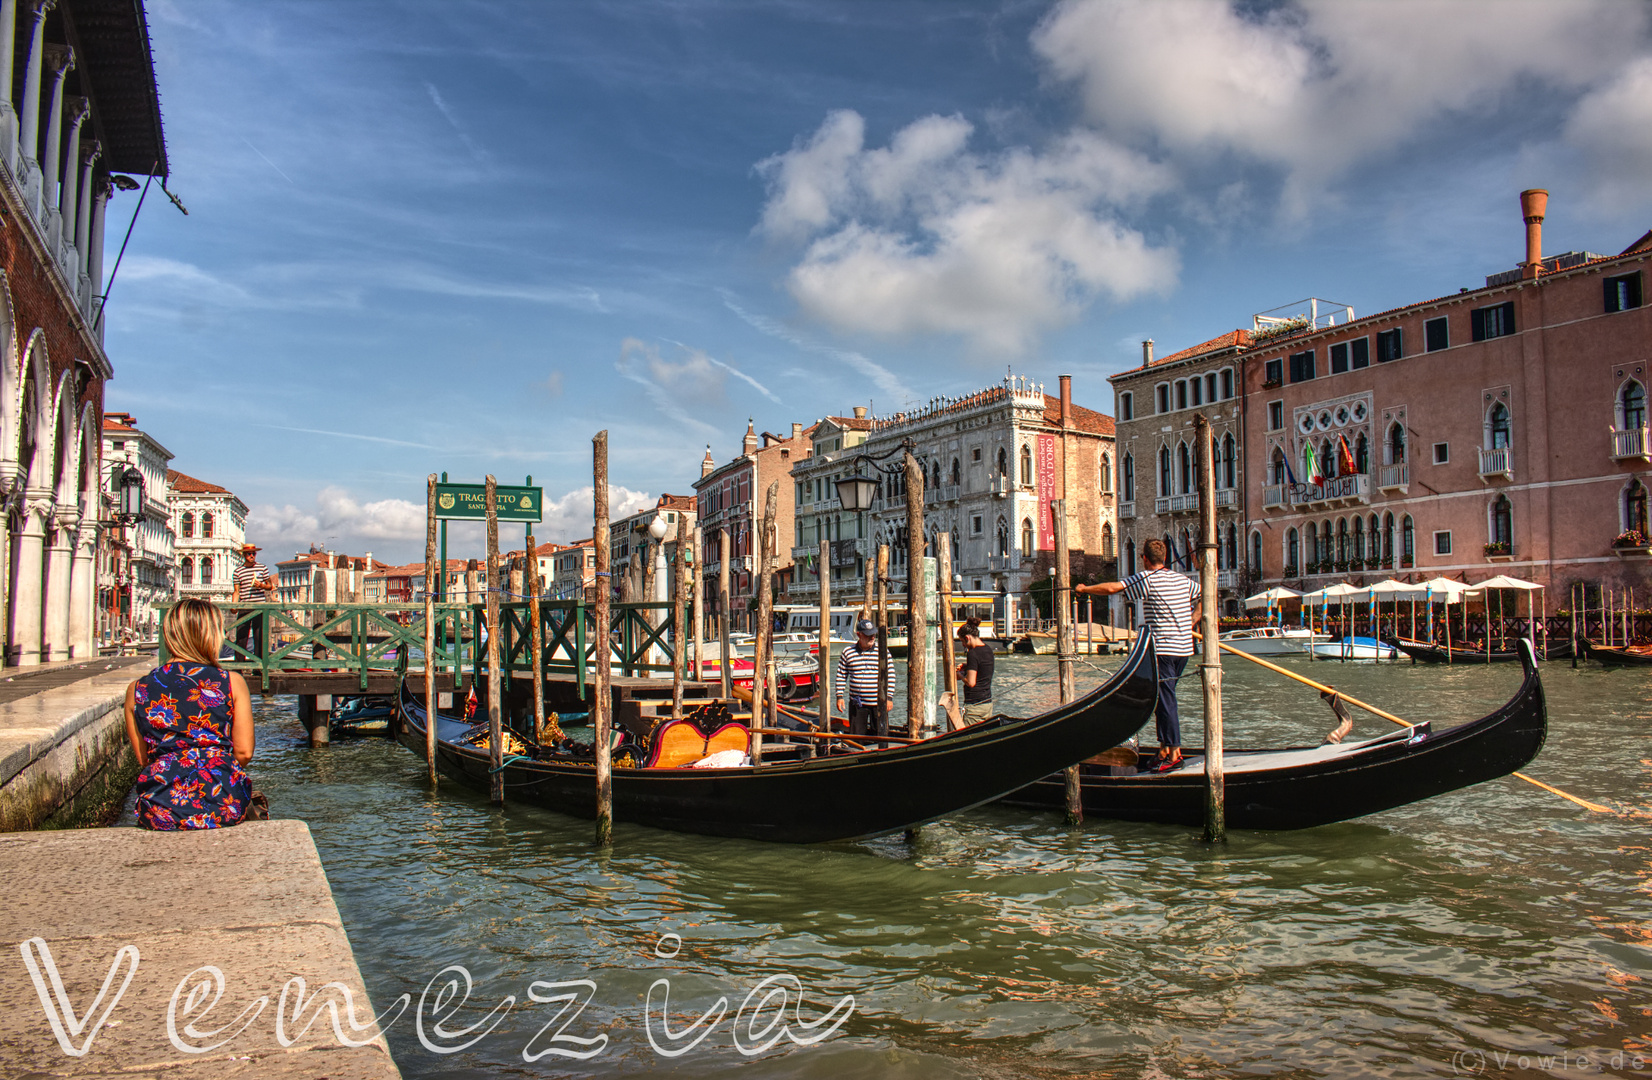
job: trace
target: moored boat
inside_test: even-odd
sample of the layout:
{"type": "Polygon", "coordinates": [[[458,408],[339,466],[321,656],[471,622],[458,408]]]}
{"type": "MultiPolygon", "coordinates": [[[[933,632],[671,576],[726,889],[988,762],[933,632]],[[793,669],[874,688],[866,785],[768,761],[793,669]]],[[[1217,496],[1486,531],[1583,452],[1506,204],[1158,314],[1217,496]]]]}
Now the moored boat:
{"type": "MultiPolygon", "coordinates": [[[[1277,830],[1307,828],[1380,812],[1511,774],[1535,759],[1546,739],[1546,703],[1532,650],[1522,641],[1523,682],[1509,702],[1483,718],[1436,732],[1428,721],[1358,742],[1277,749],[1223,749],[1227,822],[1229,828],[1277,830]]],[[[1193,825],[1203,822],[1206,786],[1202,750],[1188,748],[1181,767],[1165,773],[1110,774],[1115,768],[1080,765],[1081,790],[1085,814],[1115,819],[1193,825]]],[[[1064,776],[1050,775],[1002,800],[1007,804],[1057,809],[1065,805],[1064,776]]]]}
{"type": "Polygon", "coordinates": [[[1247,654],[1262,656],[1303,655],[1311,643],[1329,642],[1329,635],[1304,629],[1284,628],[1276,626],[1264,626],[1229,631],[1220,635],[1221,642],[1247,654]]]}
{"type": "Polygon", "coordinates": [[[1397,650],[1393,646],[1376,638],[1364,636],[1355,636],[1314,643],[1311,647],[1314,659],[1337,660],[1362,660],[1369,661],[1394,659],[1397,650]]]}
{"type": "Polygon", "coordinates": [[[1586,657],[1608,666],[1652,666],[1652,647],[1632,645],[1628,646],[1608,646],[1592,641],[1583,642],[1586,657]]]}
{"type": "MultiPolygon", "coordinates": [[[[931,739],[891,747],[721,768],[614,768],[612,778],[614,820],[685,832],[799,843],[833,841],[894,832],[988,802],[1124,741],[1149,719],[1156,699],[1155,659],[1150,636],[1144,633],[1117,672],[1097,689],[1075,701],[1031,718],[999,717],[931,739]]],[[[589,763],[512,757],[502,767],[507,803],[526,802],[588,819],[596,816],[595,776],[589,763]]],[[[437,764],[442,772],[485,791],[490,781],[488,751],[466,743],[472,725],[437,717],[437,764]]],[[[426,709],[404,681],[397,738],[422,757],[425,752],[426,709]]]]}
{"type": "MultiPolygon", "coordinates": [[[[1388,641],[1402,653],[1420,662],[1439,663],[1488,663],[1488,652],[1482,649],[1454,645],[1448,650],[1444,645],[1394,638],[1388,641]]],[[[1489,662],[1517,662],[1521,659],[1518,649],[1502,650],[1494,649],[1489,652],[1489,662]]]]}

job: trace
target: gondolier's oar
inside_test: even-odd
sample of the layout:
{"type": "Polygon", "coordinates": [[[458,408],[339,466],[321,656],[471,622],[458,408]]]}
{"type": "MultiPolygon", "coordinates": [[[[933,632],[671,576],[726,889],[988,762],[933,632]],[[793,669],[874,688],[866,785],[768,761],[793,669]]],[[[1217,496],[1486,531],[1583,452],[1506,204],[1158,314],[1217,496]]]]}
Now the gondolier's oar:
{"type": "MultiPolygon", "coordinates": [[[[1225,644],[1220,644],[1223,650],[1314,688],[1322,693],[1339,696],[1343,701],[1402,726],[1410,727],[1415,726],[1400,718],[1341,692],[1225,644]]],[[[1609,807],[1580,798],[1515,771],[1512,775],[1595,812],[1609,813],[1614,811],[1609,807]]]]}

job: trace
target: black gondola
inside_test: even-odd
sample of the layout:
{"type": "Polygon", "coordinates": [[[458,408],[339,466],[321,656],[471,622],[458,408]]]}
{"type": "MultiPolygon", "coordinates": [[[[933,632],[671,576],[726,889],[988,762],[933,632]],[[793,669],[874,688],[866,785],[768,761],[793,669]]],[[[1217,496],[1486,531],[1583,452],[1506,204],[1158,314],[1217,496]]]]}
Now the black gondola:
{"type": "MultiPolygon", "coordinates": [[[[614,768],[612,789],[614,820],[685,832],[797,843],[836,841],[895,832],[986,803],[1126,740],[1151,716],[1156,696],[1155,660],[1150,635],[1143,634],[1112,678],[1081,699],[1029,719],[1001,717],[921,742],[887,748],[734,768],[614,768]]],[[[507,760],[503,770],[507,802],[525,802],[585,818],[595,818],[595,778],[589,764],[521,759],[507,760]]],[[[488,751],[461,743],[471,726],[439,716],[437,758],[439,770],[485,791],[490,780],[488,751]]],[[[422,757],[425,753],[425,709],[404,682],[397,738],[422,757]]]]}
{"type": "MultiPolygon", "coordinates": [[[[1530,644],[1523,641],[1520,652],[1525,675],[1520,689],[1510,701],[1487,717],[1434,734],[1428,722],[1356,743],[1267,750],[1225,750],[1226,823],[1230,828],[1283,830],[1314,827],[1394,808],[1509,774],[1529,763],[1543,746],[1546,735],[1546,704],[1530,644]]],[[[1114,776],[1095,766],[1081,766],[1083,805],[1088,816],[1196,826],[1203,822],[1206,785],[1201,752],[1187,748],[1185,765],[1171,772],[1114,776]]],[[[1064,806],[1063,776],[1052,775],[1004,799],[1005,804],[1055,808],[1064,806]]]]}
{"type": "Polygon", "coordinates": [[[1644,652],[1640,651],[1644,646],[1630,648],[1622,647],[1609,647],[1593,641],[1583,642],[1584,656],[1608,666],[1652,666],[1652,650],[1644,652]]]}
{"type": "MultiPolygon", "coordinates": [[[[1461,664],[1470,663],[1488,663],[1488,652],[1483,648],[1478,649],[1462,646],[1453,646],[1448,649],[1442,645],[1397,638],[1390,638],[1388,643],[1408,656],[1420,662],[1461,664]]],[[[1489,654],[1489,662],[1518,662],[1521,658],[1519,649],[1492,649],[1489,654]]]]}

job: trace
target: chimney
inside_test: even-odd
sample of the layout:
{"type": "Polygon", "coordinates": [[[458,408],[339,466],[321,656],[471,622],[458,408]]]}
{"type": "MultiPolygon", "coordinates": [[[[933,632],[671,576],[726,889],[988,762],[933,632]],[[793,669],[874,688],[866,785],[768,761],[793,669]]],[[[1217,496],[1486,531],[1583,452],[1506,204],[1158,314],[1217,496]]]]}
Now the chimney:
{"type": "Polygon", "coordinates": [[[855,419],[865,419],[868,412],[868,408],[864,406],[855,406],[853,409],[853,415],[855,419]]]}
{"type": "Polygon", "coordinates": [[[753,418],[748,418],[748,429],[744,436],[742,443],[742,453],[746,455],[754,454],[758,447],[758,438],[755,432],[753,418]]]}
{"type": "Polygon", "coordinates": [[[1060,398],[1060,422],[1063,429],[1068,429],[1071,425],[1071,374],[1063,374],[1059,376],[1060,398]]]}
{"type": "Polygon", "coordinates": [[[1520,198],[1523,217],[1526,225],[1526,258],[1523,264],[1523,278],[1534,279],[1541,273],[1542,255],[1541,229],[1549,193],[1544,189],[1529,189],[1521,192],[1520,198]]]}
{"type": "Polygon", "coordinates": [[[1147,339],[1142,342],[1143,367],[1150,366],[1154,359],[1154,343],[1153,339],[1147,339]]]}
{"type": "Polygon", "coordinates": [[[791,425],[791,439],[797,439],[802,436],[804,428],[800,422],[793,422],[791,425]]]}
{"type": "Polygon", "coordinates": [[[702,460],[701,469],[701,478],[705,477],[715,470],[715,464],[709,444],[707,444],[706,452],[702,460]]]}
{"type": "Polygon", "coordinates": [[[371,573],[373,570],[373,556],[371,551],[367,551],[365,555],[362,568],[364,573],[371,573]]]}

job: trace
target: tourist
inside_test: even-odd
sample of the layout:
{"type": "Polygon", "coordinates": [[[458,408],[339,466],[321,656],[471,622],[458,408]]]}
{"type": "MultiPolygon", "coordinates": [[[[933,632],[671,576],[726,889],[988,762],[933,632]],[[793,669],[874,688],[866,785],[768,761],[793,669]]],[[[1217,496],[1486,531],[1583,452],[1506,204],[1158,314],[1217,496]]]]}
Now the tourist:
{"type": "Polygon", "coordinates": [[[979,619],[971,616],[958,631],[958,639],[965,649],[965,657],[958,670],[958,679],[962,688],[963,718],[966,726],[988,720],[992,714],[992,686],[995,658],[993,651],[984,642],[981,636],[979,619]]]}
{"type": "Polygon", "coordinates": [[[837,692],[836,699],[838,712],[843,713],[846,693],[849,707],[846,713],[850,733],[860,735],[886,731],[888,711],[893,706],[893,698],[880,703],[878,699],[879,671],[879,649],[876,641],[877,625],[869,619],[860,619],[856,626],[856,642],[840,652],[836,675],[837,692]]]}
{"type": "Polygon", "coordinates": [[[1157,655],[1158,701],[1155,712],[1159,750],[1151,771],[1161,772],[1176,768],[1182,763],[1181,739],[1175,687],[1193,651],[1194,628],[1201,616],[1201,590],[1197,579],[1166,569],[1167,548],[1162,540],[1152,538],[1142,546],[1143,571],[1123,581],[1074,586],[1075,594],[1104,596],[1122,592],[1128,602],[1142,602],[1145,623],[1153,638],[1157,655]]]}
{"type": "Polygon", "coordinates": [[[125,697],[125,728],[141,769],[136,782],[138,824],[154,830],[203,829],[233,825],[244,819],[255,797],[243,768],[254,754],[254,729],[248,687],[240,675],[218,666],[224,635],[222,613],[202,598],[183,598],[166,614],[161,633],[171,660],[130,684],[125,697]]]}
{"type": "MultiPolygon", "coordinates": [[[[258,547],[248,542],[242,546],[243,565],[233,574],[232,603],[266,602],[274,598],[275,583],[267,568],[257,560],[258,547]]],[[[238,610],[233,613],[238,617],[246,615],[247,619],[235,627],[236,644],[250,659],[263,657],[261,625],[262,619],[260,613],[238,610]]]]}

